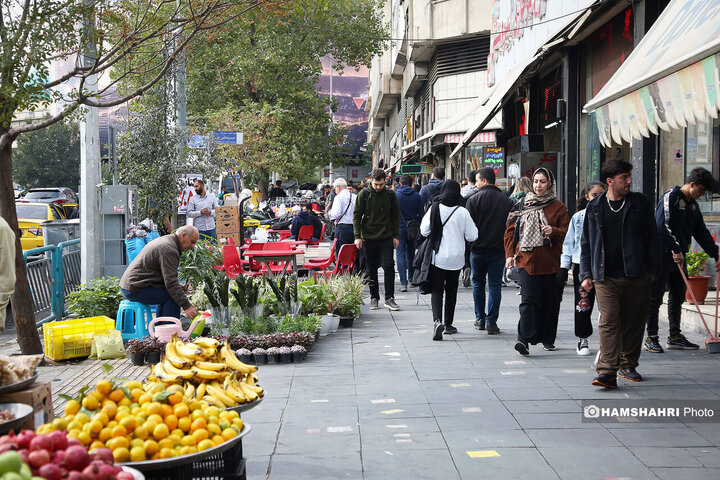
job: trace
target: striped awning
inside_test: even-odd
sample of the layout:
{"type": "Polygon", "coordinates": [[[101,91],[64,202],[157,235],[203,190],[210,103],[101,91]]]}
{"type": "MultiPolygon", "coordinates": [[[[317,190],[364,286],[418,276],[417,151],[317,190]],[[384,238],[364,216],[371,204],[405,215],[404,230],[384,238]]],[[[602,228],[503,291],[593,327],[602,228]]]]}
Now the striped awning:
{"type": "MultiPolygon", "coordinates": [[[[496,138],[495,131],[484,131],[477,134],[469,143],[496,143],[496,138]]],[[[444,143],[449,144],[456,144],[460,143],[465,133],[454,133],[452,134],[446,134],[444,137],[444,143]]]]}
{"type": "Polygon", "coordinates": [[[606,146],[658,134],[660,128],[667,131],[693,124],[710,116],[717,119],[720,102],[720,2],[704,0],[672,0],[652,27],[626,60],[598,94],[585,107],[586,112],[595,112],[601,143],[606,146]]]}

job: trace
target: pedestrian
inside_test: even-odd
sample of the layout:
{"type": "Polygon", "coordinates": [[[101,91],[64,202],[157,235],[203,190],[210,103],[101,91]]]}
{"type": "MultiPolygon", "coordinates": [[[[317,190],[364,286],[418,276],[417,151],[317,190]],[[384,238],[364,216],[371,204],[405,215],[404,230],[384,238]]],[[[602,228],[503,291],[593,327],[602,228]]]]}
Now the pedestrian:
{"type": "Polygon", "coordinates": [[[285,197],[288,195],[282,187],[282,181],[278,179],[275,183],[275,186],[271,188],[269,192],[268,193],[268,198],[276,198],[285,197]]]}
{"type": "Polygon", "coordinates": [[[10,296],[14,293],[16,280],[15,266],[16,248],[16,235],[7,222],[0,216],[0,333],[2,333],[5,327],[6,315],[7,308],[10,300],[10,296]]]}
{"type": "Polygon", "coordinates": [[[715,260],[715,269],[719,270],[718,247],[706,226],[698,204],[697,199],[714,190],[715,182],[711,172],[701,167],[692,170],[683,186],[677,186],[662,195],[657,204],[655,212],[655,218],[662,250],[657,274],[653,279],[653,283],[647,320],[647,336],[643,346],[644,350],[654,353],[664,353],[659,341],[658,317],[666,286],[668,290],[668,306],[669,336],[665,347],[669,349],[696,350],[699,346],[689,341],[680,331],[681,306],[685,299],[686,285],[679,271],[679,265],[687,276],[687,268],[684,255],[688,252],[693,236],[707,254],[715,260]]]}
{"type": "Polygon", "coordinates": [[[434,324],[433,333],[433,340],[442,340],[444,334],[457,334],[457,329],[453,324],[460,271],[464,264],[464,250],[458,247],[477,239],[478,231],[468,211],[461,205],[460,184],[454,180],[447,180],[443,184],[439,198],[423,216],[420,228],[421,234],[431,242],[433,251],[429,274],[431,293],[431,301],[434,324]]]}
{"type": "Polygon", "coordinates": [[[422,199],[418,193],[412,188],[413,180],[409,175],[405,174],[400,177],[400,185],[396,190],[400,212],[399,244],[396,252],[398,269],[401,284],[400,291],[405,293],[408,288],[408,280],[412,280],[414,274],[413,263],[415,255],[416,240],[418,239],[420,231],[420,225],[424,212],[422,199]]]}
{"type": "Polygon", "coordinates": [[[580,246],[586,207],[589,202],[605,191],[604,183],[597,181],[591,181],[582,190],[577,203],[576,212],[571,219],[568,230],[563,243],[563,251],[561,257],[561,264],[560,279],[567,279],[568,270],[572,269],[573,275],[574,299],[574,329],[578,342],[576,349],[578,355],[585,356],[590,354],[588,339],[593,333],[591,318],[595,297],[595,290],[586,291],[580,284],[579,268],[581,247],[580,246]]]}
{"type": "Polygon", "coordinates": [[[199,238],[199,233],[195,226],[186,225],[177,229],[174,234],[162,236],[147,244],[127,268],[120,281],[121,292],[124,298],[130,301],[142,303],[148,305],[158,305],[156,317],[172,317],[179,318],[181,308],[187,317],[191,319],[197,315],[197,311],[186,296],[178,280],[178,267],[181,254],[192,249],[199,238]]]}
{"type": "MultiPolygon", "coordinates": [[[[477,173],[475,170],[471,170],[468,177],[463,180],[464,184],[461,188],[461,205],[467,208],[467,202],[469,198],[479,191],[476,186],[476,177],[477,173]]],[[[466,243],[465,250],[465,264],[461,272],[462,283],[463,287],[469,287],[471,284],[472,269],[470,263],[470,245],[466,243]]]]}
{"type": "Polygon", "coordinates": [[[631,381],[642,381],[642,376],[636,371],[641,350],[651,291],[652,275],[657,269],[660,253],[658,234],[653,215],[653,206],[649,199],[640,192],[630,192],[632,164],[621,160],[608,160],[602,166],[602,175],[608,186],[607,191],[589,202],[586,211],[581,240],[580,275],[582,287],[588,292],[595,287],[600,317],[598,328],[599,334],[600,351],[596,364],[597,375],[591,384],[613,389],[617,387],[617,375],[631,381]]]}
{"type": "Polygon", "coordinates": [[[386,186],[386,175],[384,170],[377,168],[372,171],[371,176],[370,188],[365,188],[358,194],[353,215],[353,223],[356,248],[363,250],[369,282],[369,286],[371,297],[370,309],[378,309],[379,299],[378,269],[381,265],[384,273],[385,301],[384,306],[394,311],[400,310],[394,299],[394,281],[395,273],[394,269],[393,250],[399,246],[399,219],[400,215],[398,201],[394,191],[386,186]]]}
{"type": "Polygon", "coordinates": [[[516,182],[512,193],[509,197],[515,202],[519,201],[528,193],[532,193],[533,189],[532,182],[529,177],[523,176],[518,178],[516,182]]]}
{"type": "Polygon", "coordinates": [[[224,206],[224,198],[227,194],[228,196],[227,187],[223,185],[221,188],[221,191],[218,196],[218,203],[220,206],[224,206]]]}
{"type": "Polygon", "coordinates": [[[529,355],[529,344],[542,343],[545,351],[554,351],[560,305],[564,283],[560,283],[557,278],[560,267],[560,257],[562,250],[562,243],[568,228],[569,220],[566,206],[557,199],[554,177],[548,169],[540,166],[532,176],[533,192],[526,194],[523,199],[514,206],[508,217],[504,238],[506,261],[506,267],[510,268],[515,264],[519,272],[521,295],[521,302],[519,308],[518,338],[514,348],[522,355],[529,355]]]}
{"type": "Polygon", "coordinates": [[[203,239],[217,241],[215,218],[215,211],[218,205],[217,198],[213,195],[208,195],[204,181],[200,179],[195,179],[194,183],[194,187],[196,194],[189,199],[187,206],[187,217],[193,219],[193,224],[198,230],[203,239]]]}
{"type": "MultiPolygon", "coordinates": [[[[313,237],[315,237],[315,233],[318,228],[318,222],[320,230],[322,227],[322,222],[312,212],[312,204],[308,202],[304,202],[301,206],[294,205],[292,209],[294,217],[290,229],[291,233],[290,240],[298,240],[300,228],[304,226],[313,226],[313,237]]],[[[319,238],[313,238],[312,241],[316,242],[319,238]]],[[[318,237],[319,235],[319,229],[318,231],[318,237]]]]}
{"type": "Polygon", "coordinates": [[[465,179],[466,183],[461,189],[461,195],[465,200],[477,193],[478,189],[476,186],[476,181],[477,171],[471,170],[467,178],[465,179]]]}
{"type": "Polygon", "coordinates": [[[441,189],[445,176],[445,169],[441,167],[435,167],[432,172],[431,178],[427,185],[423,186],[420,191],[420,195],[423,201],[423,205],[426,212],[431,205],[437,198],[440,194],[441,189]]]}
{"type": "Polygon", "coordinates": [[[335,249],[335,257],[338,257],[341,246],[354,243],[353,224],[353,216],[356,196],[352,194],[347,186],[345,179],[339,178],[333,182],[333,187],[336,194],[335,200],[329,214],[330,220],[334,222],[335,230],[334,228],[336,242],[335,249]]]}
{"type": "Polygon", "coordinates": [[[468,199],[466,207],[477,228],[478,232],[482,232],[475,241],[470,244],[470,262],[472,273],[473,296],[475,313],[474,327],[479,330],[487,330],[488,335],[500,334],[497,324],[501,299],[502,279],[503,269],[505,265],[504,236],[508,214],[513,206],[513,201],[504,194],[495,184],[496,178],[494,169],[485,167],[477,171],[475,184],[478,188],[477,192],[468,199]],[[488,287],[487,313],[485,297],[486,276],[488,287]]]}

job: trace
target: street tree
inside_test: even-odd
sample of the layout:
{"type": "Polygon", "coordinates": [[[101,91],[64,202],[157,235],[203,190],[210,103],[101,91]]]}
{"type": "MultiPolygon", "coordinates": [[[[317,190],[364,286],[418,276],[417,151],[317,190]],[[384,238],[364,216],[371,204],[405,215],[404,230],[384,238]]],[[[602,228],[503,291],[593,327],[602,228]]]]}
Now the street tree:
{"type": "Polygon", "coordinates": [[[16,288],[11,300],[21,351],[26,354],[41,353],[42,349],[35,323],[30,292],[21,250],[12,184],[12,143],[22,134],[43,129],[73,115],[80,115],[86,107],[109,107],[121,104],[145,92],[161,80],[190,42],[203,36],[219,26],[231,22],[256,9],[271,17],[278,2],[263,0],[52,0],[35,1],[0,0],[0,136],[0,214],[18,234],[16,245],[16,288]],[[36,122],[12,122],[18,113],[52,105],[57,107],[53,115],[36,122]],[[111,96],[117,89],[118,81],[141,77],[142,82],[111,96]],[[92,86],[94,79],[102,76],[108,80],[96,91],[92,86]]]}
{"type": "Polygon", "coordinates": [[[42,130],[35,131],[18,137],[17,146],[13,152],[13,177],[15,181],[25,188],[62,186],[76,190],[80,182],[80,141],[78,124],[63,120],[42,130]]]}

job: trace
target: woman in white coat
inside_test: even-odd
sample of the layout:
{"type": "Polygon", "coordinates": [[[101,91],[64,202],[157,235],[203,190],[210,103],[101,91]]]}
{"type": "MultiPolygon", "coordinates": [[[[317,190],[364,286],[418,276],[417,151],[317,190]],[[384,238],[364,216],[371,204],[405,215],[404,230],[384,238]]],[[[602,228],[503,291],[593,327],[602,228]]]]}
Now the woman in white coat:
{"type": "Polygon", "coordinates": [[[465,263],[465,242],[471,242],[477,239],[478,231],[468,211],[461,205],[460,185],[455,180],[446,180],[443,185],[437,202],[427,211],[422,220],[420,231],[432,244],[433,252],[429,275],[432,309],[434,321],[433,340],[442,340],[443,333],[450,334],[456,333],[457,329],[452,325],[456,306],[459,275],[465,263]],[[443,296],[445,297],[444,314],[443,319],[443,296]]]}

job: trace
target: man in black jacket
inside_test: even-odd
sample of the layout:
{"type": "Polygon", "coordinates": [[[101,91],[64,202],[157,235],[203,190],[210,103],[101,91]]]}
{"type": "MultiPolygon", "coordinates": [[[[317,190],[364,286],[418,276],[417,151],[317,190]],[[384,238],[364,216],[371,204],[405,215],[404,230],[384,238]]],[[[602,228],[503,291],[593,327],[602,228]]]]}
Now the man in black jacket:
{"type": "Polygon", "coordinates": [[[493,168],[485,167],[476,172],[476,184],[478,191],[467,200],[466,207],[481,234],[471,245],[470,263],[472,271],[473,294],[475,313],[475,328],[482,331],[486,328],[489,335],[500,334],[497,324],[501,299],[502,276],[505,260],[503,239],[508,214],[513,205],[512,200],[503,194],[501,190],[495,186],[495,174],[493,168]],[[488,284],[489,296],[487,314],[485,310],[485,293],[486,275],[488,284]]]}
{"type": "Polygon", "coordinates": [[[661,196],[656,207],[655,218],[661,242],[662,254],[658,274],[654,277],[650,305],[647,320],[647,336],[643,348],[647,351],[655,353],[663,353],[663,349],[659,342],[658,331],[658,319],[659,311],[667,285],[669,292],[668,305],[669,335],[666,345],[668,349],[696,350],[700,347],[685,338],[680,329],[681,306],[685,298],[686,287],[678,268],[679,264],[687,275],[684,256],[689,250],[692,237],[696,239],[705,252],[715,259],[716,271],[720,266],[718,259],[718,247],[704,223],[703,216],[696,201],[708,191],[713,192],[715,183],[711,172],[699,166],[691,171],[686,183],[682,187],[676,186],[661,196]]]}
{"type": "Polygon", "coordinates": [[[591,201],[587,206],[581,240],[580,276],[583,288],[588,291],[595,286],[600,316],[599,330],[600,352],[596,365],[598,376],[593,380],[592,385],[608,388],[617,388],[617,374],[629,381],[641,381],[642,377],[636,370],[641,350],[653,274],[657,269],[660,248],[657,229],[654,221],[652,204],[646,196],[637,192],[630,192],[632,164],[618,160],[609,160],[602,166],[602,176],[608,185],[608,190],[591,201]]]}

